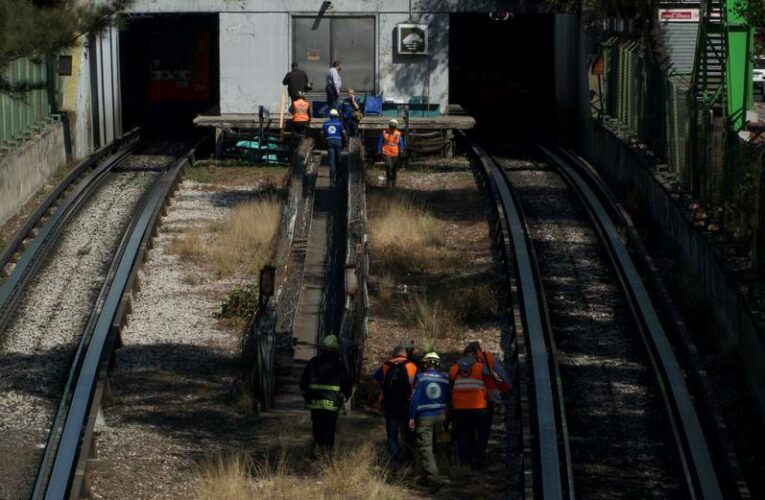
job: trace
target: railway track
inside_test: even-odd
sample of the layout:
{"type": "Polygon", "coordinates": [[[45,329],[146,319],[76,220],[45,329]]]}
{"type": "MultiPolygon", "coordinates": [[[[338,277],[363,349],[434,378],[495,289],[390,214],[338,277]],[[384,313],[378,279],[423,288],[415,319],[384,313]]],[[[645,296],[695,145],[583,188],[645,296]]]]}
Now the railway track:
{"type": "Polygon", "coordinates": [[[514,294],[516,326],[524,334],[518,336],[519,370],[528,374],[528,390],[524,393],[525,379],[521,374],[521,400],[529,403],[523,417],[524,445],[524,482],[527,498],[747,498],[746,486],[737,481],[737,464],[729,464],[729,449],[716,433],[719,429],[706,423],[715,420],[696,393],[692,394],[685,376],[689,368],[680,364],[635,264],[612,217],[616,211],[595,177],[582,173],[582,166],[565,153],[542,148],[543,161],[529,162],[493,157],[478,146],[472,148],[480,164],[476,171],[497,210],[495,230],[514,294]]]}
{"type": "Polygon", "coordinates": [[[83,482],[86,458],[90,455],[92,429],[99,406],[112,347],[118,342],[118,329],[125,316],[138,265],[152,235],[157,218],[182,169],[191,162],[197,144],[153,145],[139,142],[135,133],[129,139],[103,149],[79,165],[56,189],[17,234],[2,255],[2,268],[10,271],[0,290],[0,357],[4,359],[1,406],[5,411],[0,423],[7,437],[0,451],[9,458],[0,477],[0,497],[78,498],[83,482]],[[61,316],[67,321],[54,336],[50,332],[61,316]]]}

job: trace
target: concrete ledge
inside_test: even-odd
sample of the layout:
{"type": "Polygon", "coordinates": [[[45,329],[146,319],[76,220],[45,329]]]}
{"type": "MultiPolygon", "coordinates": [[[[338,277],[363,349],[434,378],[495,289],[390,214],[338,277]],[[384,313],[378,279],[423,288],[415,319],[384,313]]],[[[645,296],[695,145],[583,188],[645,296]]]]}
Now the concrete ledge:
{"type": "Polygon", "coordinates": [[[735,277],[720,258],[714,248],[688,217],[682,206],[654,174],[637,152],[612,132],[597,124],[593,133],[592,149],[587,155],[620,198],[629,191],[638,193],[644,212],[659,229],[665,241],[674,248],[687,267],[695,273],[702,287],[698,293],[706,297],[713,308],[715,318],[722,330],[720,342],[731,343],[744,368],[744,372],[760,413],[765,416],[765,337],[753,314],[747,299],[738,289],[735,277]]]}
{"type": "Polygon", "coordinates": [[[46,127],[41,133],[0,157],[0,224],[4,223],[14,215],[50,178],[56,170],[66,162],[64,128],[62,122],[54,122],[46,127]]]}

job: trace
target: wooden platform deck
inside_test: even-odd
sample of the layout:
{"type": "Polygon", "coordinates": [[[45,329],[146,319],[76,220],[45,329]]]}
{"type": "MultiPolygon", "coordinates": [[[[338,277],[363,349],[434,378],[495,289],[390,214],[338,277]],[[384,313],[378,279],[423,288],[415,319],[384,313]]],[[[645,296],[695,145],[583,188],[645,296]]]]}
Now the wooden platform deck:
{"type": "MultiPolygon", "coordinates": [[[[450,114],[433,117],[421,117],[411,116],[409,122],[409,129],[416,130],[469,130],[475,126],[475,119],[471,116],[461,113],[459,106],[450,106],[450,114]]],[[[197,116],[193,121],[196,126],[220,129],[259,129],[261,124],[258,114],[221,114],[216,110],[212,110],[204,114],[197,116]]],[[[379,116],[364,116],[358,127],[363,130],[381,130],[386,128],[390,118],[396,118],[400,124],[400,128],[404,128],[403,117],[379,116]]],[[[272,130],[279,130],[279,115],[272,115],[264,123],[265,128],[272,130]]],[[[315,129],[321,128],[326,118],[314,118],[310,123],[310,128],[315,129]]],[[[289,123],[290,115],[285,113],[284,124],[289,123]]]]}

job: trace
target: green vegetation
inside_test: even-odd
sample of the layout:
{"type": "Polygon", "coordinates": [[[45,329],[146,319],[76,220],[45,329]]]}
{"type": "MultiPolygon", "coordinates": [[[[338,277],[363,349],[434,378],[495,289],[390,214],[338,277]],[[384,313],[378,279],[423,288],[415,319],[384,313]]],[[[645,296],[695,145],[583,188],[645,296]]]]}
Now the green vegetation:
{"type": "Polygon", "coordinates": [[[750,25],[761,31],[763,37],[756,39],[755,44],[755,52],[759,55],[765,55],[765,3],[761,0],[737,0],[735,8],[738,14],[747,20],[750,25]]]}
{"type": "Polygon", "coordinates": [[[221,308],[219,312],[215,313],[215,318],[249,318],[256,312],[258,305],[258,284],[236,285],[233,290],[227,294],[221,302],[221,308]]]}
{"type": "Polygon", "coordinates": [[[637,18],[641,16],[649,16],[646,18],[652,18],[654,10],[658,5],[657,0],[547,0],[546,3],[553,9],[558,11],[573,12],[577,12],[580,8],[583,13],[587,13],[602,19],[611,18],[622,18],[626,19],[637,18]]]}
{"type": "MultiPolygon", "coordinates": [[[[38,56],[51,53],[61,49],[73,46],[79,36],[85,33],[102,29],[111,23],[113,14],[125,8],[133,0],[107,0],[96,5],[74,0],[0,0],[0,71],[11,61],[21,56],[38,56]]],[[[0,81],[0,90],[19,91],[25,90],[23,84],[10,89],[8,82],[0,81]]]]}

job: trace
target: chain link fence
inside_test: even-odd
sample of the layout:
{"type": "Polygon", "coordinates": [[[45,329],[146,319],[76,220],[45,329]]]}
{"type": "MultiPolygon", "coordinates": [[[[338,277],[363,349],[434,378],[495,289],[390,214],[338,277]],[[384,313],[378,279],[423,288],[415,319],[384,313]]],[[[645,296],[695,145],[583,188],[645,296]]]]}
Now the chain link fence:
{"type": "Polygon", "coordinates": [[[699,222],[706,230],[719,231],[732,236],[758,270],[764,270],[765,223],[760,213],[763,202],[763,146],[747,142],[734,130],[730,122],[695,97],[688,76],[675,73],[649,61],[643,54],[638,43],[613,38],[602,44],[603,70],[600,92],[604,124],[643,153],[653,168],[675,189],[689,194],[701,203],[704,217],[699,222]]]}

